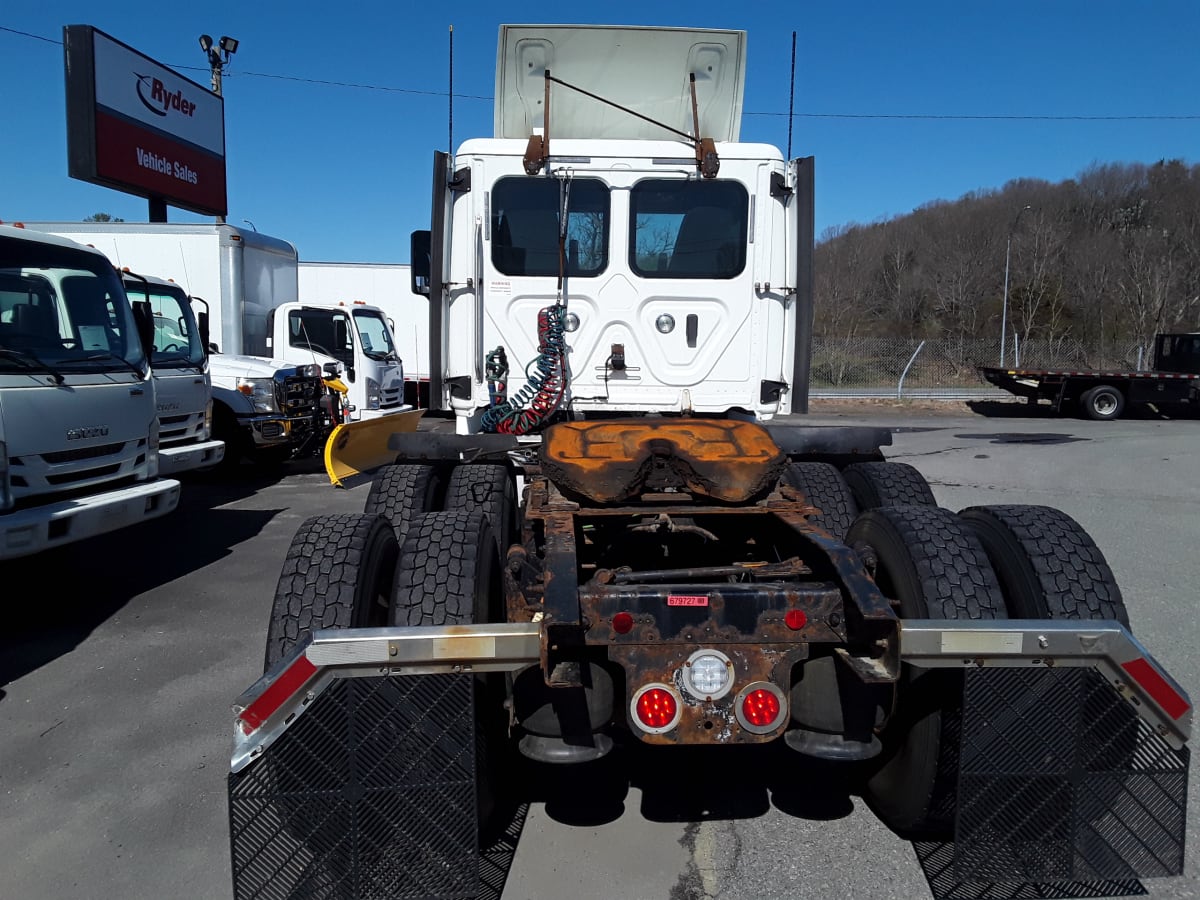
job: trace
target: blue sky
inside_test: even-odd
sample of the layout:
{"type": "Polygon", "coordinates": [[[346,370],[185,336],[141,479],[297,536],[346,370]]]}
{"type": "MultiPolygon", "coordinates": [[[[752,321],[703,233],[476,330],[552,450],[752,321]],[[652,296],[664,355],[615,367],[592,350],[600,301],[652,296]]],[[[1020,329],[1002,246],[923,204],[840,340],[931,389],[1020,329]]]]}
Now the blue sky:
{"type": "MultiPolygon", "coordinates": [[[[454,142],[492,132],[492,94],[498,29],[501,22],[580,22],[734,28],[748,31],[747,86],[742,138],[787,147],[791,32],[798,32],[792,154],[817,157],[817,229],[902,215],[927,202],[1000,186],[1017,177],[1063,181],[1096,162],[1200,161],[1200,4],[1193,0],[946,2],[681,2],[529,5],[485,3],[254,3],[40,2],[9,0],[0,7],[0,220],[77,220],[101,210],[131,221],[147,220],[146,200],[67,177],[62,48],[57,43],[64,24],[90,24],[205,85],[209,74],[197,38],[202,33],[234,36],[242,42],[224,81],[230,223],[252,221],[259,230],[293,242],[308,260],[406,262],[409,231],[428,226],[432,151],[447,148],[448,27],[454,25],[454,142]]],[[[202,217],[171,208],[170,221],[197,221],[202,217]]]]}

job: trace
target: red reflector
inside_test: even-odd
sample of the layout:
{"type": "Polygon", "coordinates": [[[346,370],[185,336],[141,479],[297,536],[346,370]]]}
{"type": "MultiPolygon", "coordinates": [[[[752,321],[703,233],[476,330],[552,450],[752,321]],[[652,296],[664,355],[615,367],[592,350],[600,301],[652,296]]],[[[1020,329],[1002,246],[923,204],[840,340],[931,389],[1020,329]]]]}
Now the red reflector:
{"type": "Polygon", "coordinates": [[[1190,703],[1187,698],[1174,689],[1145,658],[1139,658],[1121,665],[1123,668],[1173,720],[1177,720],[1190,709],[1190,703]]]}
{"type": "Polygon", "coordinates": [[[785,622],[788,628],[792,630],[800,630],[804,628],[807,623],[807,616],[802,610],[792,609],[785,614],[785,622]]]}
{"type": "Polygon", "coordinates": [[[627,612],[620,612],[613,616],[612,624],[613,630],[620,634],[625,634],[632,630],[634,623],[632,615],[627,612]]]}
{"type": "Polygon", "coordinates": [[[758,689],[747,694],[743,701],[743,713],[747,722],[756,727],[764,727],[770,725],[778,718],[781,708],[779,698],[770,691],[763,689],[758,689]]]}
{"type": "Polygon", "coordinates": [[[242,721],[244,733],[248,734],[258,728],[307,682],[317,668],[303,654],[286,669],[261,695],[239,714],[238,718],[242,721]]]}
{"type": "Polygon", "coordinates": [[[674,720],[677,710],[677,702],[674,696],[668,691],[658,688],[653,688],[646,691],[638,698],[636,707],[638,718],[649,728],[663,728],[674,720]]]}

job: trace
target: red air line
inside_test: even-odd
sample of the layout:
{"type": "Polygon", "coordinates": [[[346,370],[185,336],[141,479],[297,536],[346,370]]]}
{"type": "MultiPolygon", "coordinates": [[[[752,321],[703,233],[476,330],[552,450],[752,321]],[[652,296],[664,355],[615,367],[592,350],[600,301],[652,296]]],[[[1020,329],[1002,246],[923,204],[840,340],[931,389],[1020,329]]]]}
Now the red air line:
{"type": "Polygon", "coordinates": [[[248,735],[257,729],[301,688],[317,670],[316,666],[308,660],[307,656],[302,655],[285,669],[271,685],[238,716],[242,723],[243,732],[248,735]]]}
{"type": "Polygon", "coordinates": [[[1138,658],[1129,662],[1123,663],[1122,667],[1173,720],[1177,720],[1190,709],[1190,702],[1170,685],[1168,681],[1144,658],[1138,658]]]}

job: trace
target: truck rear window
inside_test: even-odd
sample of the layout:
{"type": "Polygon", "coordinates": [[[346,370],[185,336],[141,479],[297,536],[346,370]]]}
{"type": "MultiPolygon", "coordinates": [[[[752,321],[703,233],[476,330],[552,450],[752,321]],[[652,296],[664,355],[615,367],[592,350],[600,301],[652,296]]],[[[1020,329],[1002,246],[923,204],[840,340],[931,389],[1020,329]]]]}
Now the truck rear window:
{"type": "MultiPolygon", "coordinates": [[[[559,276],[559,240],[560,181],[556,178],[513,177],[498,180],[492,189],[491,204],[491,252],[493,264],[500,273],[515,276],[559,276]]],[[[597,179],[574,178],[570,181],[566,239],[566,272],[572,276],[592,276],[600,274],[607,267],[607,251],[610,220],[610,201],[608,187],[597,179]]]]}
{"type": "Polygon", "coordinates": [[[638,182],[631,191],[631,222],[630,265],[634,272],[646,278],[734,278],[745,269],[749,196],[741,184],[728,181],[695,181],[651,179],[638,182]]]}

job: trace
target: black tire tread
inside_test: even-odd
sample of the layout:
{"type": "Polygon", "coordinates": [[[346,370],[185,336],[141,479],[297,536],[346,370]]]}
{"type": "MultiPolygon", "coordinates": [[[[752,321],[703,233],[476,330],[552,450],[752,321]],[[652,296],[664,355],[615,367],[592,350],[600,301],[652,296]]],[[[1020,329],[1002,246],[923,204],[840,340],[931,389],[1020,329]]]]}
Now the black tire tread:
{"type": "Polygon", "coordinates": [[[838,539],[843,539],[859,512],[858,505],[851,490],[839,470],[832,464],[821,462],[793,462],[785,469],[780,481],[803,492],[809,504],[819,509],[821,513],[809,519],[838,539]]]}
{"type": "Polygon", "coordinates": [[[862,510],[898,506],[937,506],[937,502],[927,481],[915,467],[905,463],[886,461],[856,463],[846,467],[842,472],[859,506],[862,510]]]}
{"type": "MultiPolygon", "coordinates": [[[[957,620],[989,620],[1007,617],[1001,586],[977,537],[969,526],[949,510],[931,506],[879,507],[862,514],[846,536],[848,545],[870,544],[879,556],[878,581],[885,556],[897,555],[896,571],[890,573],[892,598],[901,600],[900,617],[957,620]],[[909,602],[898,596],[897,581],[903,584],[909,602]]],[[[866,784],[866,794],[884,823],[902,835],[944,838],[953,831],[961,728],[961,673],[906,669],[897,709],[883,734],[886,756],[866,784]]]]}
{"type": "Polygon", "coordinates": [[[479,557],[481,553],[495,553],[495,541],[489,521],[481,509],[458,509],[425,514],[411,524],[398,561],[393,589],[392,625],[434,625],[461,624],[477,621],[477,610],[467,607],[477,595],[476,580],[483,564],[479,557]]]}
{"type": "Polygon", "coordinates": [[[948,510],[927,506],[879,507],[862,515],[852,530],[850,540],[857,540],[873,527],[890,528],[911,552],[929,618],[944,619],[994,619],[1007,617],[1000,584],[975,533],[948,510]]]}
{"type": "Polygon", "coordinates": [[[457,466],[453,471],[447,483],[444,509],[451,510],[481,508],[488,518],[503,558],[512,539],[515,513],[515,484],[504,464],[470,464],[457,466]]]}
{"type": "Polygon", "coordinates": [[[368,514],[381,514],[390,521],[396,533],[398,542],[403,543],[410,520],[436,510],[441,475],[434,466],[422,464],[394,464],[383,468],[373,477],[363,510],[368,514]]]}
{"type": "Polygon", "coordinates": [[[976,532],[1010,600],[1010,616],[1025,618],[1116,620],[1128,627],[1130,623],[1122,595],[1107,561],[1091,537],[1077,521],[1061,510],[1051,507],[1030,505],[975,506],[964,510],[959,514],[976,532]],[[1014,579],[1022,579],[1027,602],[1011,609],[1017,584],[1014,579]]]}
{"type": "Polygon", "coordinates": [[[294,536],[287,552],[275,591],[267,637],[264,670],[269,669],[310,633],[316,629],[363,627],[369,623],[374,599],[364,594],[371,586],[363,583],[364,569],[373,560],[373,554],[396,557],[396,540],[391,527],[383,517],[361,514],[337,514],[311,517],[304,521],[294,536]]]}

